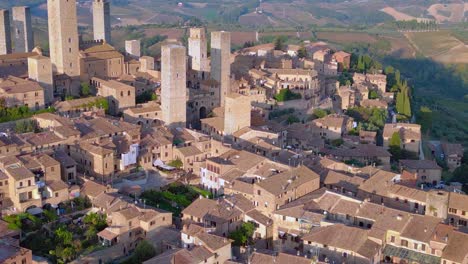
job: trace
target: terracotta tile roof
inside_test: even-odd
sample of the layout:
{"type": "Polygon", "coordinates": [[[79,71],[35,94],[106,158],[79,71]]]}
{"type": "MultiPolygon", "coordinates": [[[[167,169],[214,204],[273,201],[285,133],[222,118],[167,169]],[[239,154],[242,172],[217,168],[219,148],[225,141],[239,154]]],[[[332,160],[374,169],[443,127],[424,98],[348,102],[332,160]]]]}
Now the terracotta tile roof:
{"type": "Polygon", "coordinates": [[[123,219],[130,220],[138,217],[142,214],[136,207],[132,206],[130,206],[126,208],[125,209],[114,212],[117,214],[119,214],[125,218],[123,219]]]}
{"type": "Polygon", "coordinates": [[[37,82],[29,80],[27,80],[12,76],[9,76],[5,78],[0,78],[0,92],[2,92],[8,94],[13,94],[29,92],[38,91],[43,91],[44,89],[37,82]]]}
{"type": "Polygon", "coordinates": [[[326,154],[338,157],[357,157],[355,158],[369,157],[382,158],[391,157],[391,155],[384,147],[372,145],[368,145],[364,144],[365,145],[358,145],[354,148],[346,149],[348,148],[329,149],[325,148],[321,150],[326,154]]]}
{"type": "Polygon", "coordinates": [[[466,195],[450,192],[449,197],[449,208],[453,208],[467,212],[468,212],[468,196],[466,195]]]}
{"type": "Polygon", "coordinates": [[[190,157],[198,155],[203,154],[203,152],[197,148],[198,147],[192,145],[192,146],[183,147],[181,148],[177,148],[176,151],[179,151],[183,156],[184,157],[190,157]]]}
{"type": "Polygon", "coordinates": [[[430,216],[416,215],[412,215],[408,223],[401,233],[401,236],[407,238],[422,242],[429,243],[438,224],[442,222],[442,219],[430,216]]]}
{"type": "Polygon", "coordinates": [[[398,184],[393,184],[395,185],[390,185],[388,188],[388,193],[390,196],[394,195],[400,198],[406,198],[417,201],[421,203],[425,203],[426,201],[427,194],[426,192],[419,189],[413,188],[398,184]]]}
{"type": "Polygon", "coordinates": [[[379,240],[384,240],[385,235],[388,230],[393,230],[397,232],[401,232],[406,226],[411,218],[411,214],[406,212],[401,211],[385,207],[380,214],[376,215],[376,219],[369,233],[369,236],[375,238],[379,240]]]}
{"type": "Polygon", "coordinates": [[[365,179],[357,176],[348,175],[331,170],[329,170],[323,182],[323,184],[327,185],[331,185],[344,188],[345,189],[350,191],[357,192],[358,191],[358,187],[365,181],[365,179]]]}
{"type": "Polygon", "coordinates": [[[46,181],[46,186],[52,189],[52,191],[58,191],[66,189],[68,190],[68,185],[64,182],[61,180],[52,180],[50,181],[46,181]]]}
{"type": "Polygon", "coordinates": [[[300,166],[300,167],[293,169],[292,172],[284,172],[273,176],[269,178],[259,182],[256,184],[268,192],[275,195],[275,196],[287,191],[294,189],[302,185],[316,180],[320,178],[320,176],[311,170],[304,166],[300,166]]]}
{"type": "Polygon", "coordinates": [[[208,211],[213,208],[217,206],[217,202],[215,200],[207,199],[201,198],[203,199],[198,199],[193,202],[186,208],[182,211],[182,214],[187,215],[193,216],[199,218],[204,218],[208,211]]]}
{"type": "Polygon", "coordinates": [[[234,206],[238,209],[245,213],[253,210],[256,207],[252,204],[254,203],[248,199],[241,194],[235,194],[233,195],[227,195],[224,197],[224,201],[225,201],[231,205],[234,206]]]}
{"type": "Polygon", "coordinates": [[[468,257],[468,234],[463,233],[455,231],[450,233],[448,237],[448,244],[444,250],[443,249],[442,258],[456,263],[463,263],[468,257]]]}
{"type": "Polygon", "coordinates": [[[107,191],[107,187],[105,186],[90,180],[86,180],[88,181],[85,181],[81,189],[81,193],[92,198],[97,196],[107,191]]]}
{"type": "Polygon", "coordinates": [[[360,208],[360,202],[343,199],[340,199],[333,207],[330,211],[330,213],[337,214],[355,216],[360,208]]]}
{"type": "Polygon", "coordinates": [[[354,227],[350,227],[340,224],[330,226],[320,227],[312,230],[310,233],[303,236],[303,241],[310,241],[325,245],[355,252],[361,254],[365,257],[370,258],[374,257],[378,252],[381,246],[376,243],[368,240],[368,230],[366,230],[354,227]]]}
{"type": "Polygon", "coordinates": [[[342,128],[346,127],[346,123],[349,118],[350,117],[345,116],[341,116],[336,114],[332,114],[332,115],[325,116],[325,117],[313,120],[312,123],[319,127],[322,126],[329,127],[342,128]]]}
{"type": "Polygon", "coordinates": [[[34,178],[35,176],[32,172],[22,165],[18,164],[14,164],[7,167],[5,167],[5,172],[17,181],[26,179],[30,178],[34,178]]]}
{"type": "Polygon", "coordinates": [[[241,177],[245,174],[245,172],[234,168],[221,175],[220,174],[220,178],[224,179],[226,182],[231,183],[235,180],[241,177]]]}
{"type": "Polygon", "coordinates": [[[400,160],[400,165],[406,168],[413,169],[443,169],[433,160],[400,160]]]}
{"type": "Polygon", "coordinates": [[[446,144],[442,144],[442,148],[445,155],[448,156],[454,155],[462,157],[464,153],[462,144],[452,144],[444,143],[446,144]]]}
{"type": "Polygon", "coordinates": [[[253,219],[257,222],[267,227],[272,225],[273,224],[273,220],[265,215],[259,211],[255,209],[256,210],[249,211],[247,214],[247,216],[251,217],[253,219]]]}
{"type": "Polygon", "coordinates": [[[283,264],[311,264],[313,260],[298,256],[284,253],[280,253],[276,256],[258,252],[254,252],[250,258],[250,261],[247,263],[254,264],[270,264],[274,263],[283,264]]]}
{"type": "Polygon", "coordinates": [[[391,138],[394,133],[396,132],[400,133],[401,139],[404,140],[421,140],[421,126],[417,124],[400,123],[397,123],[393,124],[387,124],[384,126],[383,135],[384,139],[386,139],[391,138]]]}
{"type": "Polygon", "coordinates": [[[219,236],[204,232],[200,232],[196,236],[204,245],[206,247],[212,252],[214,252],[227,245],[231,243],[231,240],[224,237],[219,236]]]}

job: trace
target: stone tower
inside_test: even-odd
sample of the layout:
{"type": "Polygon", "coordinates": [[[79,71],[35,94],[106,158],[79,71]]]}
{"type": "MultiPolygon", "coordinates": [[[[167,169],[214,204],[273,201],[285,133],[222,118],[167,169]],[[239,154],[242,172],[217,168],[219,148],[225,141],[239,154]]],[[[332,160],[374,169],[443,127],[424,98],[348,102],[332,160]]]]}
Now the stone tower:
{"type": "Polygon", "coordinates": [[[229,93],[230,89],[231,57],[231,36],[230,32],[219,31],[221,32],[211,32],[211,77],[219,83],[219,94],[217,94],[219,101],[219,106],[224,106],[225,97],[229,93]]]}
{"type": "Polygon", "coordinates": [[[425,215],[428,215],[445,219],[447,218],[448,207],[449,197],[450,194],[448,192],[437,190],[432,190],[427,193],[426,198],[426,202],[425,215]]]}
{"type": "Polygon", "coordinates": [[[140,58],[141,54],[141,45],[140,40],[126,40],[125,43],[125,50],[127,54],[136,59],[140,58]]]}
{"type": "Polygon", "coordinates": [[[225,99],[224,128],[224,135],[229,136],[235,132],[243,128],[251,126],[251,102],[249,97],[239,94],[234,93],[226,95],[225,99]]]}
{"type": "Polygon", "coordinates": [[[205,30],[204,28],[190,28],[190,36],[188,40],[188,53],[190,60],[192,70],[202,72],[206,71],[207,67],[207,42],[205,30]]]}
{"type": "Polygon", "coordinates": [[[76,0],[47,0],[49,37],[50,55],[54,73],[65,74],[71,77],[79,76],[80,72],[79,57],[79,44],[77,20],[76,0]]]}
{"type": "Polygon", "coordinates": [[[171,127],[186,127],[186,108],[187,98],[186,75],[187,68],[186,57],[186,50],[184,46],[173,44],[162,46],[161,67],[161,97],[162,119],[165,123],[167,125],[171,127]]]}
{"type": "Polygon", "coordinates": [[[29,78],[39,83],[44,89],[45,104],[51,104],[54,98],[53,91],[54,87],[53,86],[53,79],[52,64],[50,58],[40,55],[36,55],[38,56],[28,57],[28,70],[29,78]]]}
{"type": "Polygon", "coordinates": [[[15,52],[31,52],[34,47],[33,33],[31,21],[31,17],[30,8],[25,6],[12,7],[13,27],[15,39],[14,44],[15,42],[14,48],[15,52]]]}
{"type": "Polygon", "coordinates": [[[143,56],[139,58],[140,66],[140,72],[144,72],[153,71],[155,68],[155,61],[153,57],[147,56],[143,56]]]}
{"type": "Polygon", "coordinates": [[[0,12],[0,55],[8,54],[12,52],[11,43],[10,21],[9,15],[9,11],[7,10],[1,9],[0,12]]]}
{"type": "Polygon", "coordinates": [[[108,43],[112,42],[111,41],[111,28],[110,7],[110,3],[106,0],[93,0],[93,26],[94,40],[103,40],[108,43]]]}

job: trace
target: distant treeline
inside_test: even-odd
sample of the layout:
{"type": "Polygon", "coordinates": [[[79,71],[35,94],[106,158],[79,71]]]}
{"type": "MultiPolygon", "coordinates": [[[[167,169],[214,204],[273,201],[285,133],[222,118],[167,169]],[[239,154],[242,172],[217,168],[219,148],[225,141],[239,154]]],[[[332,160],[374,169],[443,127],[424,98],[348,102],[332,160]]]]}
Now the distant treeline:
{"type": "Polygon", "coordinates": [[[434,21],[423,21],[412,20],[408,21],[393,21],[392,23],[398,30],[405,31],[434,31],[439,30],[439,25],[434,21]]]}

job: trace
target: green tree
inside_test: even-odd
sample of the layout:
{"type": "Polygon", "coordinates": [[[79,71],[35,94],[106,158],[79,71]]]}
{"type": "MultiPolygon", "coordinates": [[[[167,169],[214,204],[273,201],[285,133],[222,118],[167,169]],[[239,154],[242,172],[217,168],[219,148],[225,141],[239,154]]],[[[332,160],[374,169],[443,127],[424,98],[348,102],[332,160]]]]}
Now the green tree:
{"type": "Polygon", "coordinates": [[[150,243],[145,240],[144,240],[139,243],[135,249],[135,250],[131,257],[122,263],[125,264],[138,264],[142,263],[147,260],[152,258],[156,255],[156,251],[154,247],[150,243]]]}
{"type": "Polygon", "coordinates": [[[96,239],[97,238],[97,234],[98,232],[94,226],[91,226],[87,228],[84,234],[86,238],[88,241],[92,241],[96,239]]]}
{"type": "Polygon", "coordinates": [[[303,97],[299,94],[295,93],[288,89],[281,89],[279,93],[274,96],[275,100],[279,102],[283,102],[285,101],[301,99],[303,97]]]}
{"type": "Polygon", "coordinates": [[[372,89],[369,93],[369,99],[375,99],[379,98],[377,91],[373,90],[372,89]]]}
{"type": "Polygon", "coordinates": [[[39,132],[39,127],[37,123],[33,120],[20,120],[15,123],[15,132],[20,134],[23,133],[36,132],[34,133],[39,132]]]}
{"type": "Polygon", "coordinates": [[[234,241],[234,245],[239,246],[246,246],[246,245],[251,243],[252,241],[252,237],[254,233],[255,229],[255,225],[253,223],[249,222],[244,222],[238,230],[234,231],[229,234],[229,238],[233,239],[234,241]]]}
{"type": "Polygon", "coordinates": [[[178,158],[178,159],[172,161],[168,163],[168,165],[179,169],[183,167],[183,163],[181,159],[178,158]]]}
{"type": "Polygon", "coordinates": [[[433,114],[431,109],[425,106],[421,106],[417,115],[417,118],[418,122],[421,126],[422,131],[425,132],[429,131],[432,127],[433,118],[433,114]]]}
{"type": "Polygon", "coordinates": [[[62,244],[63,245],[71,245],[73,236],[74,235],[63,226],[60,226],[55,232],[56,237],[58,242],[62,244]]]}
{"type": "Polygon", "coordinates": [[[89,84],[85,82],[84,82],[82,83],[81,84],[81,88],[80,93],[82,97],[86,97],[90,96],[91,92],[91,88],[89,84]]]}
{"type": "Polygon", "coordinates": [[[290,115],[287,120],[288,125],[289,124],[298,123],[300,122],[300,120],[297,116],[293,115],[290,115]]]}
{"type": "Polygon", "coordinates": [[[411,106],[409,94],[409,88],[406,83],[407,82],[403,82],[400,86],[400,90],[397,94],[396,101],[396,109],[398,113],[405,116],[408,118],[412,117],[411,116],[411,106]]]}
{"type": "Polygon", "coordinates": [[[298,51],[298,55],[296,55],[300,58],[304,58],[307,57],[308,53],[307,55],[307,51],[304,45],[302,44],[299,50],[298,51]]]}
{"type": "Polygon", "coordinates": [[[401,138],[399,132],[394,132],[391,137],[389,143],[389,147],[396,147],[400,148],[401,146],[401,138]]]}
{"type": "Polygon", "coordinates": [[[46,218],[48,222],[53,222],[57,220],[58,218],[57,214],[54,210],[54,209],[50,210],[44,210],[43,213],[46,218]]]}
{"type": "Polygon", "coordinates": [[[106,215],[104,214],[94,213],[92,212],[88,214],[83,218],[83,222],[88,225],[92,227],[97,230],[97,232],[101,231],[107,227],[106,215]]]}
{"type": "Polygon", "coordinates": [[[322,118],[328,115],[328,112],[327,111],[323,109],[317,108],[316,110],[315,108],[313,114],[315,118],[322,118]]]}
{"type": "Polygon", "coordinates": [[[284,37],[285,36],[277,36],[274,40],[274,49],[277,50],[283,50],[284,48],[285,43],[286,41],[284,37]]]}

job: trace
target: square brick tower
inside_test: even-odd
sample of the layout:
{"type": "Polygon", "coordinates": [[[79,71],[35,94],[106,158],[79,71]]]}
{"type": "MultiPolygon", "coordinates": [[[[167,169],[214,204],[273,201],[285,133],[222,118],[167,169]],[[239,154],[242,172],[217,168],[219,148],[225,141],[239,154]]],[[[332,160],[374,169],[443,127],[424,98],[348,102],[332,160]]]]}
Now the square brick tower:
{"type": "Polygon", "coordinates": [[[205,30],[204,28],[190,28],[190,36],[188,40],[188,51],[192,70],[202,72],[206,71],[207,67],[207,42],[205,30]]]}
{"type": "Polygon", "coordinates": [[[29,78],[39,83],[44,89],[44,96],[45,102],[48,106],[53,102],[54,98],[53,89],[53,79],[52,64],[50,58],[40,55],[28,57],[28,70],[29,78]]]}
{"type": "Polygon", "coordinates": [[[111,41],[111,26],[110,7],[110,3],[106,0],[93,0],[93,26],[94,40],[103,40],[108,43],[112,42],[111,41]]]}
{"type": "Polygon", "coordinates": [[[186,112],[187,96],[186,77],[187,67],[186,48],[183,46],[172,44],[162,46],[161,79],[161,97],[162,119],[168,127],[186,127],[186,112]]]}
{"type": "Polygon", "coordinates": [[[229,136],[243,128],[251,126],[251,102],[249,97],[240,94],[234,93],[226,95],[225,99],[224,128],[224,135],[229,136]]]}
{"type": "Polygon", "coordinates": [[[0,55],[8,54],[12,52],[11,41],[10,20],[9,15],[9,11],[4,9],[0,9],[0,55]]]}
{"type": "Polygon", "coordinates": [[[211,32],[211,77],[215,80],[219,82],[219,86],[220,88],[217,95],[219,99],[219,105],[224,106],[226,96],[230,90],[230,84],[231,62],[231,36],[230,32],[218,31],[220,32],[211,32]]]}
{"type": "Polygon", "coordinates": [[[15,43],[14,48],[15,52],[30,52],[33,50],[34,46],[33,33],[31,21],[31,17],[30,8],[25,6],[17,6],[12,8],[13,23],[13,27],[15,39],[15,43]]]}
{"type": "Polygon", "coordinates": [[[54,72],[61,74],[65,74],[71,77],[76,77],[80,75],[79,54],[79,42],[77,20],[76,0],[48,0],[47,2],[49,35],[50,55],[54,72]]]}

